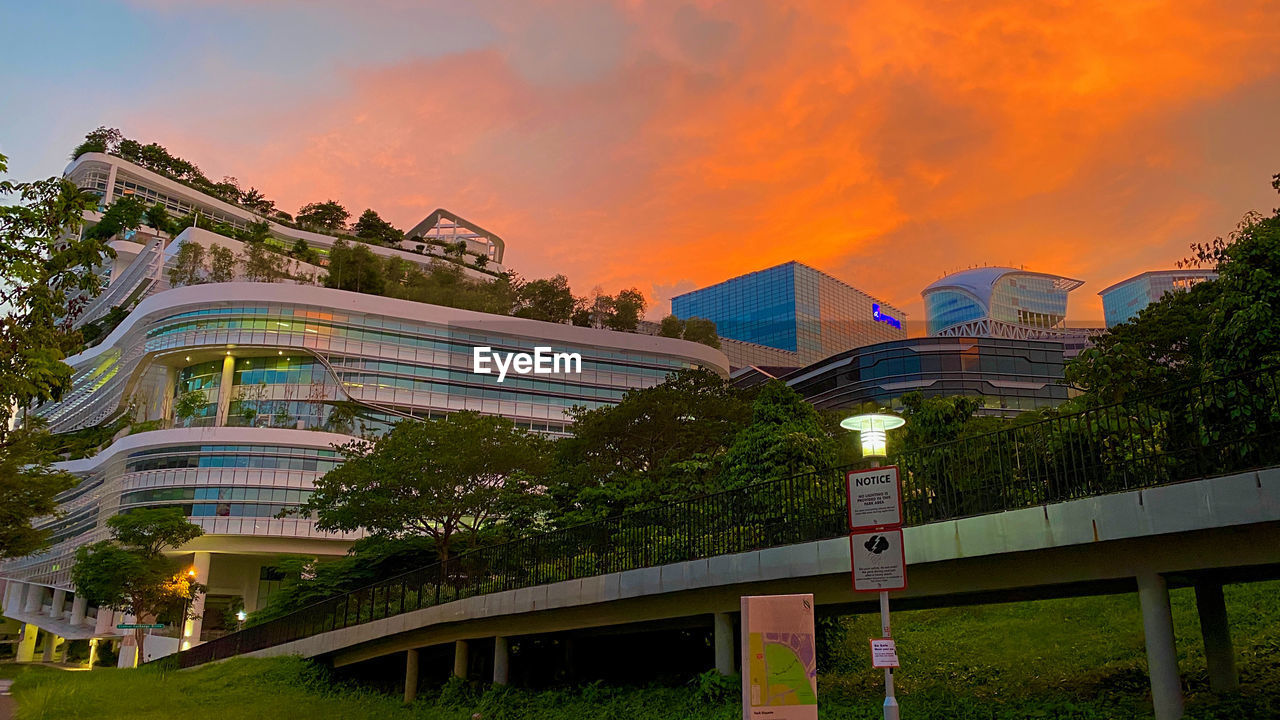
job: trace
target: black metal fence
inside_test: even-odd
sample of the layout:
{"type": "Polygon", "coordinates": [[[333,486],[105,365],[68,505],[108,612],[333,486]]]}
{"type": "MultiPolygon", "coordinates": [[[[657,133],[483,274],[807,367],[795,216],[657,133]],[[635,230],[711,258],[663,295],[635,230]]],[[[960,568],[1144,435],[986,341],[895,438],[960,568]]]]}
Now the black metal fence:
{"type": "MultiPolygon", "coordinates": [[[[1276,370],[1268,369],[1108,405],[897,454],[892,459],[902,471],[906,525],[914,525],[1039,505],[1280,464],[1280,395],[1276,370]]],[[[682,561],[843,536],[848,522],[843,476],[850,466],[763,482],[478,549],[312,605],[287,615],[180,652],[178,666],[188,667],[471,596],[682,561]]]]}

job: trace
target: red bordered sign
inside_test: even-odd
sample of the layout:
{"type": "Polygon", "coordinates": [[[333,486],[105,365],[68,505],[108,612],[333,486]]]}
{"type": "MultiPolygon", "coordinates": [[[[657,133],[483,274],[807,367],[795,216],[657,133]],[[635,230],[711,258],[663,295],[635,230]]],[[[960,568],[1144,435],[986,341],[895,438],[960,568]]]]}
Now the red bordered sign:
{"type": "Polygon", "coordinates": [[[901,529],[889,529],[850,534],[850,546],[852,566],[853,588],[856,592],[877,592],[906,590],[907,586],[905,552],[903,542],[903,533],[901,529]]]}
{"type": "Polygon", "coordinates": [[[846,475],[846,495],[848,503],[850,531],[856,533],[874,529],[899,527],[903,521],[903,503],[899,470],[897,466],[886,466],[862,471],[849,471],[846,475]]]}

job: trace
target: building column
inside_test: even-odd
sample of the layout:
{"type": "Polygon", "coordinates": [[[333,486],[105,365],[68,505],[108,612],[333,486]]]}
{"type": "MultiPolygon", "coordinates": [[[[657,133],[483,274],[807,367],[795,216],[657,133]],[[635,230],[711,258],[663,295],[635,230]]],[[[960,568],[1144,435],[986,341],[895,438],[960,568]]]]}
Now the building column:
{"type": "Polygon", "coordinates": [[[114,202],[115,183],[117,174],[117,167],[113,162],[109,168],[108,178],[103,200],[103,204],[108,207],[114,202]]]}
{"type": "Polygon", "coordinates": [[[42,652],[42,661],[48,663],[53,661],[57,637],[53,633],[45,631],[42,652]]]}
{"type": "MultiPolygon", "coordinates": [[[[191,619],[187,620],[184,627],[185,631],[179,649],[185,649],[191,645],[199,644],[202,627],[202,617],[206,595],[202,593],[191,599],[191,619]]],[[[193,566],[196,572],[196,581],[207,586],[209,582],[209,572],[211,557],[211,552],[195,552],[193,566]]]]}
{"type": "Polygon", "coordinates": [[[1237,690],[1239,686],[1239,676],[1236,666],[1222,584],[1213,582],[1195,584],[1195,593],[1211,690],[1216,693],[1223,693],[1237,690]]]}
{"type": "Polygon", "coordinates": [[[405,704],[411,703],[416,699],[419,679],[419,649],[408,649],[406,653],[404,699],[405,704]]]}
{"type": "Polygon", "coordinates": [[[55,589],[53,592],[52,603],[49,616],[53,619],[61,619],[63,616],[63,611],[65,606],[66,590],[62,589],[55,589]]]}
{"type": "Polygon", "coordinates": [[[494,644],[493,677],[493,683],[496,685],[506,685],[509,683],[510,671],[510,662],[509,641],[507,637],[495,637],[494,644]]]}
{"type": "Polygon", "coordinates": [[[19,604],[19,598],[22,598],[25,591],[25,584],[12,580],[6,582],[3,608],[6,615],[10,615],[20,611],[19,604]]]}
{"type": "Polygon", "coordinates": [[[80,626],[85,623],[87,608],[87,601],[83,595],[77,593],[73,598],[69,621],[74,626],[80,626]]]}
{"type": "Polygon", "coordinates": [[[91,638],[89,642],[88,670],[92,670],[96,662],[99,639],[97,638],[91,638]]]}
{"type": "Polygon", "coordinates": [[[17,646],[14,659],[18,662],[33,662],[37,637],[39,630],[37,626],[30,624],[25,624],[23,628],[22,638],[17,646]]]}
{"type": "Polygon", "coordinates": [[[1139,599],[1141,608],[1151,690],[1156,720],[1178,720],[1183,716],[1184,704],[1180,681],[1168,588],[1165,579],[1157,573],[1145,572],[1137,577],[1139,599]]]}
{"type": "Polygon", "coordinates": [[[468,641],[464,640],[457,640],[455,643],[455,654],[453,672],[453,676],[464,680],[468,677],[469,657],[469,652],[468,641]]]}
{"type": "Polygon", "coordinates": [[[735,661],[733,623],[732,616],[728,613],[714,613],[713,618],[714,633],[715,669],[720,675],[727,676],[732,675],[736,672],[735,661]]]}
{"type": "Polygon", "coordinates": [[[223,364],[218,392],[218,402],[216,412],[215,425],[219,427],[225,426],[233,393],[234,372],[235,358],[228,353],[223,360],[223,364]]]}
{"type": "Polygon", "coordinates": [[[98,607],[95,621],[94,632],[95,635],[103,635],[110,634],[114,629],[114,611],[104,607],[98,607]]]}
{"type": "Polygon", "coordinates": [[[24,610],[27,613],[38,613],[42,608],[43,586],[33,583],[29,583],[27,589],[26,600],[24,610]]]}

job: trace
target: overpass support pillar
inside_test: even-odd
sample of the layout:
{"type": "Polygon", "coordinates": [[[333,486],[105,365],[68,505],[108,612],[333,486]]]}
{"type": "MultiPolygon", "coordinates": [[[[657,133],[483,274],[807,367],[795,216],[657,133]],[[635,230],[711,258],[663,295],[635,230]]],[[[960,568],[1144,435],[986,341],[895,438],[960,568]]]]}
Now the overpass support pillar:
{"type": "Polygon", "coordinates": [[[507,637],[495,637],[494,646],[493,675],[493,683],[496,685],[506,685],[509,683],[510,671],[510,664],[509,641],[507,637]]]}
{"type": "Polygon", "coordinates": [[[1207,582],[1195,584],[1195,593],[1211,689],[1215,694],[1238,690],[1239,680],[1228,622],[1228,617],[1221,583],[1207,582]]]}
{"type": "Polygon", "coordinates": [[[455,654],[453,672],[453,676],[464,680],[468,677],[469,657],[469,652],[468,641],[464,640],[457,640],[455,643],[455,654]]]}
{"type": "Polygon", "coordinates": [[[87,608],[87,599],[81,594],[77,593],[73,598],[71,611],[69,619],[70,624],[79,627],[85,623],[87,608]]]}
{"type": "Polygon", "coordinates": [[[1156,720],[1179,720],[1183,715],[1184,709],[1176,651],[1175,641],[1168,588],[1165,579],[1157,573],[1146,572],[1137,576],[1138,591],[1143,621],[1144,636],[1153,703],[1156,720]]]}
{"type": "Polygon", "coordinates": [[[43,586],[33,583],[27,585],[26,601],[24,607],[24,612],[29,614],[40,612],[42,608],[43,590],[43,586]]]}
{"type": "Polygon", "coordinates": [[[733,675],[737,669],[734,654],[734,624],[730,613],[715,613],[713,617],[714,633],[715,669],[721,675],[726,676],[733,675]]]}
{"type": "Polygon", "coordinates": [[[15,661],[20,663],[25,662],[33,662],[34,660],[36,642],[39,629],[36,625],[26,624],[23,629],[22,638],[15,651],[15,661]]]}
{"type": "Polygon", "coordinates": [[[54,654],[57,638],[53,633],[45,631],[43,640],[42,661],[46,663],[51,663],[54,659],[54,654]]]}
{"type": "Polygon", "coordinates": [[[404,704],[412,703],[416,698],[419,678],[419,649],[411,649],[406,651],[405,687],[404,690],[404,704]]]}

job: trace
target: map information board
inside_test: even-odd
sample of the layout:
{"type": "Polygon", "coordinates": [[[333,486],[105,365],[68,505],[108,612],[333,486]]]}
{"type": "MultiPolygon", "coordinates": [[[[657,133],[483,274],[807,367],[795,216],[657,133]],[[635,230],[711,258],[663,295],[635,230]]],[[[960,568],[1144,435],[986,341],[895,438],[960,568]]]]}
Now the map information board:
{"type": "Polygon", "coordinates": [[[797,595],[747,596],[741,598],[743,720],[817,720],[817,676],[813,602],[812,594],[797,595]]]}

